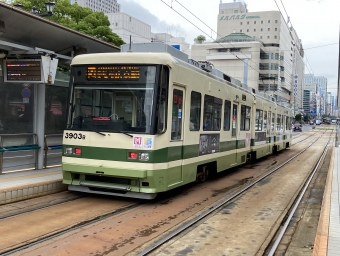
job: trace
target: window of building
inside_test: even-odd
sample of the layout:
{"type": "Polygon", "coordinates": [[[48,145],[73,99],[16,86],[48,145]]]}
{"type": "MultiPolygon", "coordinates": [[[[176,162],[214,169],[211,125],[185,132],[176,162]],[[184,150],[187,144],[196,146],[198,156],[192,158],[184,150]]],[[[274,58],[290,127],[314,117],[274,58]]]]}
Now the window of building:
{"type": "Polygon", "coordinates": [[[261,31],[263,31],[263,28],[261,28],[261,31]]]}
{"type": "Polygon", "coordinates": [[[251,108],[247,106],[243,105],[241,105],[241,112],[240,129],[242,131],[249,131],[250,129],[250,118],[251,108]]]}
{"type": "Polygon", "coordinates": [[[227,100],[225,100],[224,111],[224,123],[223,128],[225,131],[229,131],[230,130],[230,126],[231,110],[231,102],[227,100]]]}
{"type": "Polygon", "coordinates": [[[261,24],[263,24],[263,21],[261,21],[261,24]]]}
{"type": "Polygon", "coordinates": [[[275,34],[274,39],[277,39],[277,36],[275,34]]]}
{"type": "Polygon", "coordinates": [[[255,125],[255,131],[262,131],[263,117],[263,111],[258,109],[256,109],[255,125]]]}
{"type": "Polygon", "coordinates": [[[254,29],[254,32],[256,32],[256,29],[254,29]]]}
{"type": "Polygon", "coordinates": [[[247,32],[249,32],[249,29],[247,29],[247,32]]]}
{"type": "Polygon", "coordinates": [[[130,18],[130,23],[132,20],[130,16],[130,18]]]}
{"type": "Polygon", "coordinates": [[[275,31],[277,31],[277,28],[275,28],[275,31]]]}
{"type": "Polygon", "coordinates": [[[262,39],[262,36],[260,36],[260,39],[262,39]]]}
{"type": "Polygon", "coordinates": [[[240,29],[240,32],[242,32],[242,29],[240,29]]]}
{"type": "Polygon", "coordinates": [[[244,22],[240,22],[240,25],[244,24],[242,23],[244,22]]]}
{"type": "Polygon", "coordinates": [[[267,39],[270,39],[270,36],[267,36],[267,39]]]}
{"type": "Polygon", "coordinates": [[[238,13],[238,10],[234,10],[234,13],[238,13]]]}
{"type": "Polygon", "coordinates": [[[189,126],[190,131],[199,131],[200,127],[201,108],[201,93],[200,93],[193,91],[192,90],[191,94],[190,117],[190,128],[189,126]]]}
{"type": "Polygon", "coordinates": [[[116,26],[118,26],[118,22],[116,22],[116,26]]]}
{"type": "Polygon", "coordinates": [[[205,95],[204,102],[204,109],[203,130],[206,131],[219,131],[221,126],[221,115],[222,103],[223,103],[222,99],[207,95],[205,95]]]}
{"type": "Polygon", "coordinates": [[[249,25],[249,21],[248,20],[247,25],[249,25]]]}
{"type": "Polygon", "coordinates": [[[275,20],[275,23],[278,23],[278,20],[275,20]]]}
{"type": "Polygon", "coordinates": [[[268,28],[268,31],[270,31],[270,28],[268,28]]]}
{"type": "Polygon", "coordinates": [[[268,23],[270,23],[270,20],[268,20],[268,23]]]}
{"type": "Polygon", "coordinates": [[[256,21],[254,21],[254,24],[256,24],[256,21]]]}

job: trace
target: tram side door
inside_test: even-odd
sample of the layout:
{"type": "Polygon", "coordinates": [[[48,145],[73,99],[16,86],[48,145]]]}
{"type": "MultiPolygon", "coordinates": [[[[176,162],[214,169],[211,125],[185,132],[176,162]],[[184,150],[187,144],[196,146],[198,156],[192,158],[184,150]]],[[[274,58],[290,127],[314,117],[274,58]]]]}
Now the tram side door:
{"type": "Polygon", "coordinates": [[[182,182],[183,180],[182,166],[183,162],[183,152],[184,130],[184,122],[185,92],[185,88],[177,86],[173,86],[171,101],[169,108],[171,119],[171,131],[170,146],[168,150],[168,162],[167,181],[168,187],[174,186],[182,182]],[[176,164],[173,162],[176,161],[176,164]]]}
{"type": "Polygon", "coordinates": [[[237,140],[239,131],[238,124],[238,104],[234,103],[233,102],[232,111],[232,127],[231,140],[234,141],[235,152],[234,157],[234,164],[230,164],[232,165],[230,166],[238,164],[237,163],[237,150],[238,142],[237,140]]]}

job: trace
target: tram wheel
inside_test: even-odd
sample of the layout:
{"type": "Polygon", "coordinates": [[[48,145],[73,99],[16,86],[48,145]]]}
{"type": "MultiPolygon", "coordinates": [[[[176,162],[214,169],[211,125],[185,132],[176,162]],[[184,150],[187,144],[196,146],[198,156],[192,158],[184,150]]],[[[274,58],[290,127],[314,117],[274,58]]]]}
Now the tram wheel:
{"type": "Polygon", "coordinates": [[[198,182],[202,182],[206,181],[209,176],[209,170],[207,165],[204,165],[206,166],[202,166],[198,171],[197,174],[196,179],[198,182]]]}

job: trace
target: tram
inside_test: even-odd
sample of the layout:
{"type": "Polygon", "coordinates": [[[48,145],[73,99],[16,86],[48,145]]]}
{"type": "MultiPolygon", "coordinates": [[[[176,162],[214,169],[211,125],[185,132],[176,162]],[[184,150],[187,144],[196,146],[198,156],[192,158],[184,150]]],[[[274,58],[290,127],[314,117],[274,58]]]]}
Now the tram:
{"type": "Polygon", "coordinates": [[[235,79],[216,69],[206,62],[198,62],[188,59],[187,55],[174,49],[163,52],[152,52],[156,45],[152,45],[143,52],[104,53],[79,55],[72,60],[67,125],[63,135],[63,148],[62,161],[63,183],[68,185],[68,190],[146,199],[153,199],[157,194],[197,181],[204,182],[208,177],[217,173],[287,148],[291,145],[292,134],[291,127],[293,113],[289,108],[276,102],[272,97],[249,88],[235,79]]]}

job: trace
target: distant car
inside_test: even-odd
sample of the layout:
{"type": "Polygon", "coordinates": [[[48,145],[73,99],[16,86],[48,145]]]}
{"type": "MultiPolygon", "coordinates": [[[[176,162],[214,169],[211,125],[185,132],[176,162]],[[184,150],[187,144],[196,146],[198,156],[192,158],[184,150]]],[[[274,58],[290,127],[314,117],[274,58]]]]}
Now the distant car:
{"type": "Polygon", "coordinates": [[[320,120],[316,120],[315,124],[318,125],[322,124],[321,123],[321,121],[320,120]]]}
{"type": "Polygon", "coordinates": [[[331,124],[336,124],[337,122],[337,120],[336,119],[332,119],[331,122],[331,124]]]}
{"type": "Polygon", "coordinates": [[[309,123],[310,125],[314,125],[314,121],[312,120],[310,120],[309,123]]]}
{"type": "Polygon", "coordinates": [[[299,122],[295,122],[297,123],[294,123],[293,130],[294,131],[302,131],[302,126],[299,122]]]}

